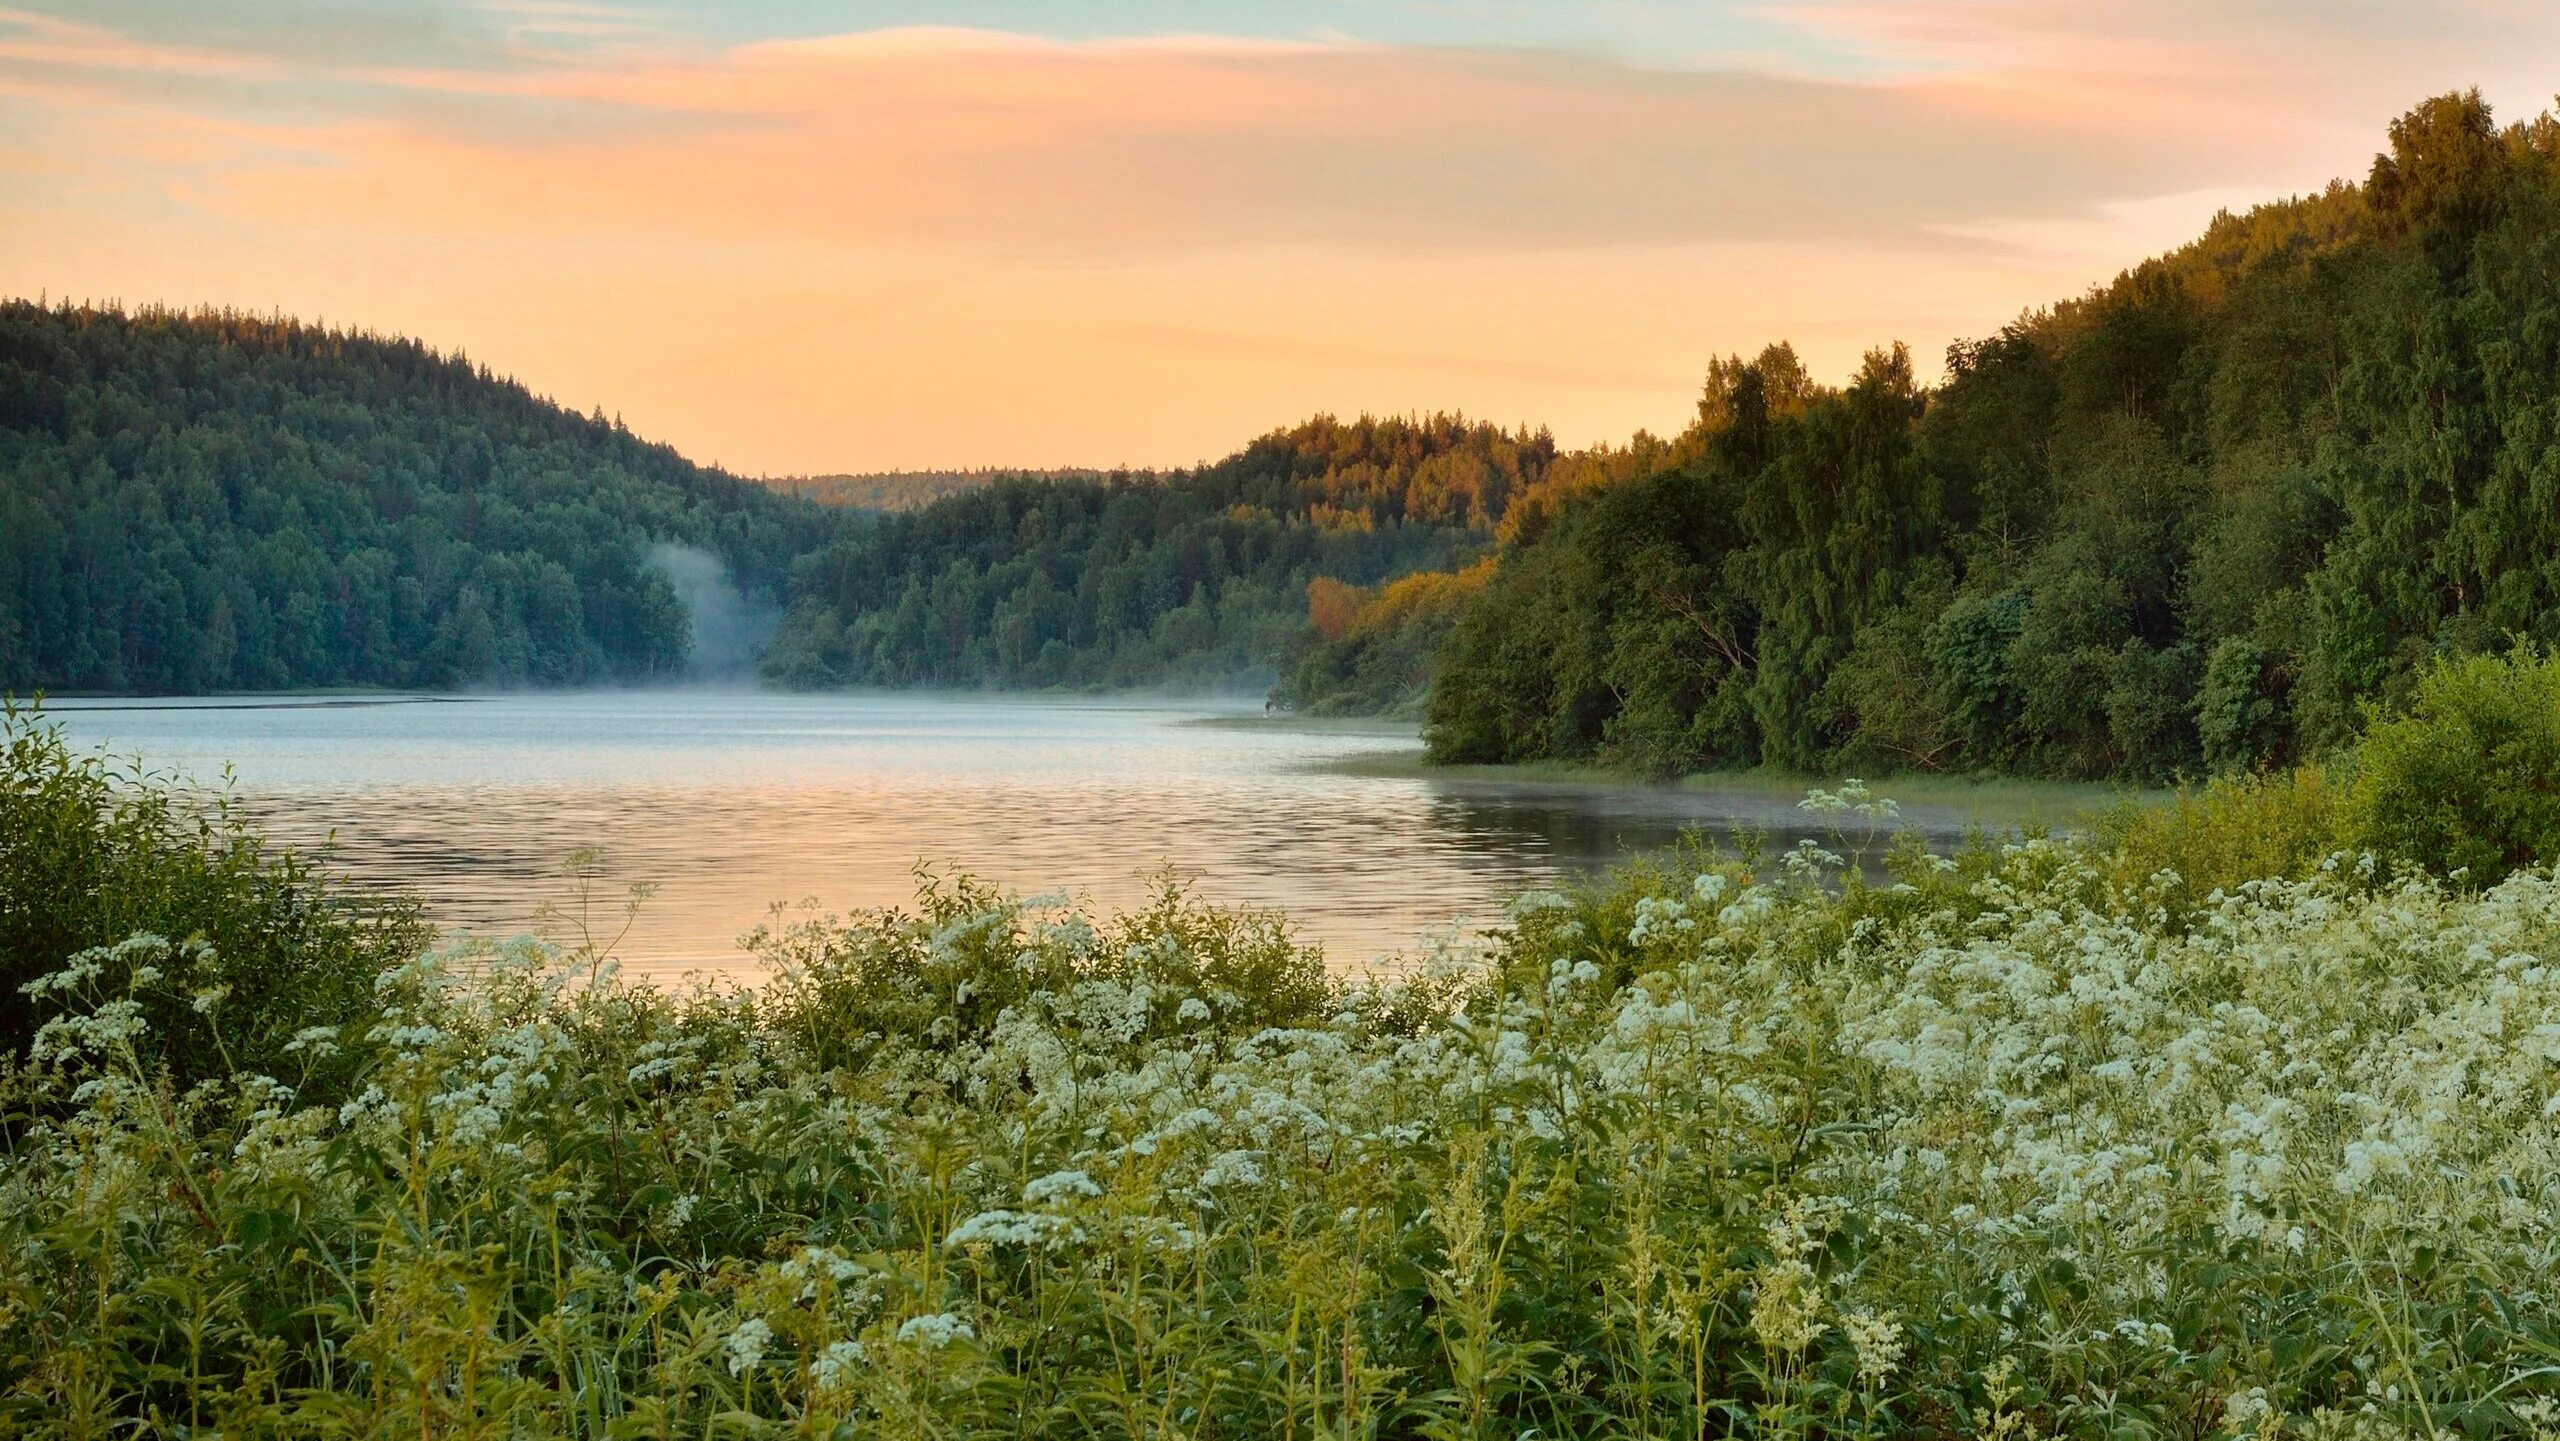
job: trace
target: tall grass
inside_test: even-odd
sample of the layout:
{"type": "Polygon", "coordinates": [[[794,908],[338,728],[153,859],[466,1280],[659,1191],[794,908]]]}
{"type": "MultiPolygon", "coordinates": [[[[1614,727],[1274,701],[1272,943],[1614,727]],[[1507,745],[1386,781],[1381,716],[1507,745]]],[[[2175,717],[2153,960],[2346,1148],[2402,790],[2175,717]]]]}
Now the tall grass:
{"type": "Polygon", "coordinates": [[[1800,850],[1757,875],[1706,852],[1580,893],[1528,897],[1490,967],[1333,980],[1271,920],[1166,897],[1119,919],[937,882],[918,907],[767,934],[771,988],[681,995],[617,982],[602,959],[523,946],[445,948],[384,972],[371,1020],[290,1040],[281,1067],[175,1083],[147,1019],[177,988],[185,947],[151,938],[84,952],[30,998],[50,1016],[9,1081],[9,1151],[0,1171],[0,1421],[15,1434],[427,1435],[1346,1436],[2379,1433],[2525,1430],[2551,1419],[2560,1083],[2560,879],[2528,870],[2481,894],[2343,864],[2220,894],[2183,930],[2157,927],[2157,899],[2080,843],[2042,840],[1907,863],[1897,886],[1825,886],[1821,858],[1800,850]],[[345,1067],[345,1099],[310,1105],[307,1074],[345,1067]]]}
{"type": "MultiPolygon", "coordinates": [[[[625,985],[602,952],[326,931],[315,973],[337,976],[345,944],[388,948],[362,999],[287,1027],[292,1002],[202,983],[224,961],[208,939],[168,929],[86,945],[25,987],[29,1031],[0,1089],[0,1434],[35,1436],[1652,1437],[2555,1434],[2560,1401],[2560,875],[2528,865],[2485,890],[2354,853],[2254,849],[2275,818],[2336,813],[2278,781],[2209,793],[2164,828],[1975,844],[1953,857],[1895,845],[1890,883],[1867,883],[1853,862],[1891,808],[1857,787],[1813,798],[1844,835],[1772,857],[1698,845],[1583,888],[1523,896],[1491,953],[1374,977],[1335,975],[1275,917],[1203,905],[1169,882],[1154,903],[1118,917],[927,875],[914,908],[776,923],[754,938],[773,979],[752,991],[625,985]]],[[[137,874],[219,875],[224,833],[157,827],[137,874]]]]}
{"type": "Polygon", "coordinates": [[[412,902],[335,887],[305,856],[269,847],[220,791],[188,798],[169,776],[103,755],[77,752],[36,710],[0,696],[0,1042],[22,1046],[39,1018],[22,988],[84,949],[151,933],[187,943],[164,962],[184,969],[170,988],[138,1000],[150,1010],[152,1044],[178,1087],[236,1064],[266,1070],[284,1064],[282,1049],[302,1026],[360,1019],[372,1011],[375,975],[418,952],[433,938],[412,902]],[[196,1000],[214,992],[227,998],[230,1024],[218,1037],[196,1000]]]}

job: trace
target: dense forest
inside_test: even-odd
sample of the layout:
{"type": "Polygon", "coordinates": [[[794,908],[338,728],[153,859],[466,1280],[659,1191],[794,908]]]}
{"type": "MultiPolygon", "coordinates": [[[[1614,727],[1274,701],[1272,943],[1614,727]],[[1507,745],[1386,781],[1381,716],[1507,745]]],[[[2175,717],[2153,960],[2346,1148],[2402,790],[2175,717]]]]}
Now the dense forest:
{"type": "Polygon", "coordinates": [[[2022,771],[2141,778],[2265,768],[2349,737],[2371,703],[2396,700],[2426,660],[2560,638],[2560,123],[2548,116],[2501,130],[2476,93],[2434,98],[2396,122],[2366,181],[2216,220],[2199,241],[1949,353],[1944,384],[1924,390],[1901,347],[1875,351],[1845,386],[1815,385],[1784,345],[1713,368],[1694,425],[1641,477],[1585,488],[1506,536],[1493,567],[1442,578],[1464,600],[1371,627],[1315,616],[1308,647],[1342,677],[1412,656],[1415,625],[1439,629],[1427,738],[1441,761],[1589,758],[1655,773],[1751,764],[2022,771]]]}
{"type": "Polygon", "coordinates": [[[689,462],[599,416],[581,417],[424,345],[233,313],[134,312],[23,302],[0,303],[0,690],[175,691],[352,685],[420,687],[677,679],[724,658],[692,653],[696,627],[715,609],[736,618],[780,603],[790,557],[820,545],[840,516],[689,462]]]}
{"type": "Polygon", "coordinates": [[[592,682],[684,676],[706,608],[723,611],[742,653],[780,613],[762,674],[786,685],[1102,686],[1279,681],[1274,698],[1312,711],[1426,711],[1432,755],[1444,761],[1591,760],[1656,773],[1731,766],[1909,768],[2151,778],[2267,768],[2338,744],[2432,659],[2560,638],[2560,120],[2500,127],[2471,93],[2433,98],[2396,122],[2365,180],[2217,219],[2197,242],[1948,352],[1944,381],[1924,387],[1901,346],[1878,349],[1845,384],[1818,383],[1784,344],[1711,364],[1694,420],[1680,435],[1561,453],[1548,435],[1442,416],[1306,422],[1198,469],[1152,473],[962,472],[743,483],[416,344],[236,315],[0,306],[0,688],[127,690],[592,682]]]}
{"type": "Polygon", "coordinates": [[[1103,685],[1266,682],[1304,636],[1311,581],[1357,587],[1466,563],[1492,546],[1509,497],[1547,482],[1552,442],[1449,418],[1307,422],[1194,472],[954,472],[741,481],[419,344],[233,313],[140,312],[16,302],[0,305],[0,513],[0,690],[191,692],[364,685],[428,688],[675,680],[752,666],[774,622],[797,599],[763,669],[789,685],[1103,685]]]}
{"type": "Polygon", "coordinates": [[[1472,561],[1492,544],[1512,496],[1540,486],[1556,456],[1551,437],[1439,417],[1313,421],[1260,438],[1229,459],[1192,471],[1095,479],[1008,478],[845,533],[794,570],[794,605],[766,658],[766,675],[792,686],[877,685],[1099,686],[1265,681],[1306,629],[1309,585],[1323,578],[1359,587],[1472,561]]]}

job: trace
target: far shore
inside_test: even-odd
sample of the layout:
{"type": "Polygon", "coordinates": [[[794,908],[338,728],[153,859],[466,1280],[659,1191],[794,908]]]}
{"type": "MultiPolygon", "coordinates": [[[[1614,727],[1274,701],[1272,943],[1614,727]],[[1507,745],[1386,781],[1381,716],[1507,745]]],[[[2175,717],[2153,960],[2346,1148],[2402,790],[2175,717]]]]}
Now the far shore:
{"type": "MultiPolygon", "coordinates": [[[[182,694],[142,694],[103,692],[46,692],[40,697],[45,708],[67,706],[86,711],[209,710],[277,709],[471,703],[491,698],[487,694],[398,691],[353,687],[349,688],[182,694]]],[[[33,704],[37,696],[9,697],[17,705],[33,704]]]]}
{"type": "MultiPolygon", "coordinates": [[[[1811,789],[1837,790],[1849,777],[1844,774],[1806,774],[1770,768],[1692,773],[1678,778],[1649,778],[1585,762],[1548,761],[1510,764],[1433,764],[1417,748],[1356,752],[1318,763],[1318,770],[1339,775],[1509,787],[1602,788],[1687,795],[1715,801],[1736,815],[1792,818],[1811,789]]],[[[2001,830],[2031,825],[2070,829],[2121,803],[2160,804],[2176,794],[2169,789],[2020,777],[1905,773],[1863,777],[1873,795],[1895,801],[1904,822],[1932,831],[1958,832],[1975,823],[2001,830]]]]}

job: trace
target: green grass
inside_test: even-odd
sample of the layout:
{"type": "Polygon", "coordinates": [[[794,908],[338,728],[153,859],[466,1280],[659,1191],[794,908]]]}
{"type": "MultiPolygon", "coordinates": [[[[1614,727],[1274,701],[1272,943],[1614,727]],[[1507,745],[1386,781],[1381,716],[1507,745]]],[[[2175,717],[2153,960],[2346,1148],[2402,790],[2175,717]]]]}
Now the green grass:
{"type": "Polygon", "coordinates": [[[1174,892],[1133,916],[1089,916],[936,881],[913,910],[803,923],[762,941],[775,979],[761,991],[678,995],[613,981],[602,957],[475,945],[386,971],[372,1022],[305,1031],[276,1074],[234,1068],[173,1088],[148,1015],[186,960],[156,938],[85,952],[36,990],[51,1017],[8,1082],[9,1148],[0,1165],[0,1422],[12,1435],[1206,1437],[2130,1435],[2531,1433],[2553,1415],[2560,1174],[2541,1113],[2560,1085],[2528,1038],[2560,1026],[2560,996],[2532,957],[2560,952],[2560,880],[2538,871],[2483,897],[2344,871],[2218,904],[2209,926],[2165,923],[2148,892],[2080,843],[2046,841],[1909,864],[1904,888],[1825,887],[1818,859],[1749,873],[1706,851],[1521,905],[1510,939],[1481,964],[1352,981],[1329,977],[1276,918],[1202,908],[1174,892]]]}
{"type": "Polygon", "coordinates": [[[912,908],[782,920],[755,939],[762,985],[675,993],[618,979],[608,953],[457,942],[366,924],[317,878],[223,828],[176,824],[146,784],[19,734],[0,796],[0,915],[68,918],[0,1065],[0,1433],[12,1436],[1218,1438],[1873,1437],[2540,1436],[2560,1429],[2560,1145],[2559,874],[2529,866],[2487,890],[2309,845],[2336,817],[2318,774],[2215,788],[2085,835],[1985,841],[1934,857],[1906,835],[1873,885],[1815,847],[1749,858],[1697,843],[1560,893],[1523,895],[1491,949],[1375,976],[1331,974],[1279,916],[1202,906],[1171,883],[1137,912],[1107,916],[927,874],[912,908]],[[193,906],[269,946],[226,992],[224,949],[183,931],[193,906]],[[151,878],[149,912],[99,906],[111,877],[151,878]],[[2184,876],[2265,863],[2286,875],[2195,884],[2184,876]],[[257,918],[303,916],[304,941],[282,945],[257,918]]]}

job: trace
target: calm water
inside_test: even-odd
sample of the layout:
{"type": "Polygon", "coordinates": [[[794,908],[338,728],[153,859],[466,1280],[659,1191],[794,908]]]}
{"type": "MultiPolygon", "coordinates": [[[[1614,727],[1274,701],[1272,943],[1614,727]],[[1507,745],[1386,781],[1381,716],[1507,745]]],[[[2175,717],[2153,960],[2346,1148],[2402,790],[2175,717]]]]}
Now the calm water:
{"type": "Polygon", "coordinates": [[[1264,726],[1243,709],[1126,702],[643,692],[390,703],[54,702],[48,708],[75,740],[208,782],[230,766],[243,805],[281,840],[330,846],[340,871],[417,890],[440,922],[494,935],[557,929],[543,914],[575,898],[564,862],[582,846],[602,848],[600,894],[610,903],[635,880],[657,887],[618,951],[636,969],[671,971],[738,964],[737,939],[779,901],[843,909],[908,901],[919,861],[960,867],[1021,892],[1065,890],[1110,907],[1142,897],[1150,873],[1173,864],[1210,900],[1286,909],[1337,964],[1418,949],[1456,929],[1497,919],[1512,894],[1670,843],[1685,826],[1723,824],[1707,797],[1678,791],[1368,776],[1338,770],[1348,758],[1418,747],[1411,737],[1264,726]]]}

